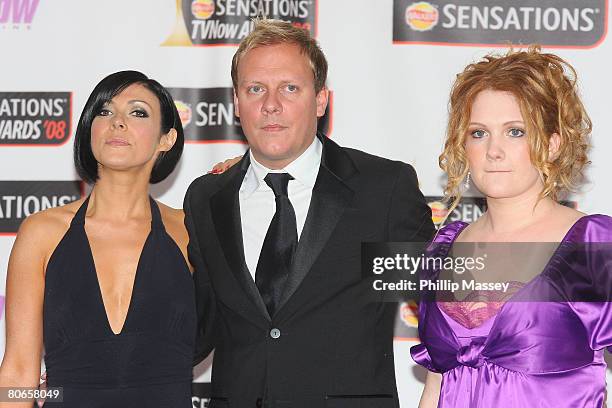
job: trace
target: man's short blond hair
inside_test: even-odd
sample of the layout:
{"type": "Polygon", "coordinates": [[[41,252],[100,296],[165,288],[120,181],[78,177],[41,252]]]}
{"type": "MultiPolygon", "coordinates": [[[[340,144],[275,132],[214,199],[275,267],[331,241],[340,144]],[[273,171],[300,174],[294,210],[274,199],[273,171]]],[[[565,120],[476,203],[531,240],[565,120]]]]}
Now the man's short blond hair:
{"type": "Polygon", "coordinates": [[[294,26],[290,23],[278,20],[270,19],[257,19],[255,23],[253,31],[246,37],[241,42],[238,49],[234,55],[232,61],[231,73],[234,89],[237,90],[238,80],[238,68],[240,61],[248,51],[259,47],[282,44],[293,44],[298,46],[303,54],[308,58],[313,72],[315,90],[317,94],[325,87],[328,65],[324,55],[316,40],[312,37],[308,31],[294,26]]]}

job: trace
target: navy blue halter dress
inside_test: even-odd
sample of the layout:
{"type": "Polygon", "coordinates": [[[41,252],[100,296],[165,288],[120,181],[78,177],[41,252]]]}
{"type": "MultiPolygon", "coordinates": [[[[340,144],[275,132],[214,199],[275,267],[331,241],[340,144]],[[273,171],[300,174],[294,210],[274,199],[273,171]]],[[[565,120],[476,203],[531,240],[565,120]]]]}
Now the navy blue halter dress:
{"type": "Polygon", "coordinates": [[[113,333],[106,315],[92,253],[84,227],[88,198],[75,214],[70,227],[52,255],[46,270],[43,317],[45,358],[48,387],[63,387],[63,403],[46,401],[44,407],[83,408],[114,407],[191,408],[192,359],[194,351],[196,327],[195,302],[192,277],[180,249],[165,230],[157,204],[150,198],[152,218],[151,229],[144,245],[137,267],[131,300],[123,328],[119,334],[113,333]]]}

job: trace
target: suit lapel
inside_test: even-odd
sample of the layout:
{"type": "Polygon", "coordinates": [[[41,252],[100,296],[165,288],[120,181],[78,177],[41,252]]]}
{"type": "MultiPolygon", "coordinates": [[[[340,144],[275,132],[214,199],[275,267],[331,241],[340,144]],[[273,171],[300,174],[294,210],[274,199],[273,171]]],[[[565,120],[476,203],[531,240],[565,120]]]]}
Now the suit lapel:
{"type": "Polygon", "coordinates": [[[241,162],[227,172],[227,181],[218,192],[213,195],[210,200],[212,218],[214,223],[216,233],[228,264],[236,279],[256,308],[266,319],[271,320],[257,288],[246,265],[244,252],[240,212],[239,190],[249,165],[248,152],[241,162]]]}
{"type": "Polygon", "coordinates": [[[305,224],[301,234],[290,274],[281,298],[279,306],[279,313],[283,305],[290,299],[306,276],[333,232],[345,209],[350,202],[354,193],[343,181],[357,172],[353,162],[343,150],[336,144],[322,135],[317,135],[323,143],[323,147],[321,164],[313,191],[305,224]]]}

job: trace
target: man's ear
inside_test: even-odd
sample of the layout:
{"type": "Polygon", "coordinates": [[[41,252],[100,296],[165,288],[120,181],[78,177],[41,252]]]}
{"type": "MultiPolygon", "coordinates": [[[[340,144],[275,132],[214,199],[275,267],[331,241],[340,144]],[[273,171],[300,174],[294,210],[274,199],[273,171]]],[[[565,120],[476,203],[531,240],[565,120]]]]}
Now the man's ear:
{"type": "Polygon", "coordinates": [[[239,110],[239,104],[238,100],[235,89],[233,93],[234,107],[234,113],[236,117],[240,117],[239,110]]]}
{"type": "Polygon", "coordinates": [[[559,156],[559,151],[561,142],[561,138],[559,134],[557,133],[553,133],[550,138],[549,140],[548,157],[548,161],[551,162],[555,161],[559,156]]]}
{"type": "Polygon", "coordinates": [[[169,132],[161,136],[160,141],[160,151],[165,152],[171,150],[176,141],[177,137],[177,133],[176,129],[172,128],[169,132]]]}
{"type": "Polygon", "coordinates": [[[325,87],[323,87],[316,96],[317,116],[318,117],[322,117],[325,113],[328,104],[329,94],[329,90],[325,87]]]}

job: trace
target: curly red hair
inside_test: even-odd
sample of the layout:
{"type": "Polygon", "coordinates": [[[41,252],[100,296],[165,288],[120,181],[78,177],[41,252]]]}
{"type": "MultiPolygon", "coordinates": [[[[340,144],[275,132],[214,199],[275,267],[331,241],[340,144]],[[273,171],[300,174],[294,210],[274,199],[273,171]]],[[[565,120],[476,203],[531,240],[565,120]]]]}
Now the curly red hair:
{"type": "Polygon", "coordinates": [[[500,56],[491,54],[484,57],[481,61],[468,65],[457,77],[451,91],[449,106],[449,118],[444,149],[439,158],[439,166],[446,172],[448,179],[444,192],[446,199],[450,201],[454,198],[453,207],[461,197],[460,185],[469,171],[464,145],[473,102],[477,94],[484,90],[508,91],[517,98],[526,127],[531,153],[531,161],[541,174],[544,186],[540,196],[556,199],[559,192],[563,190],[573,191],[582,178],[584,166],[589,163],[587,155],[592,124],[580,98],[576,84],[577,75],[573,67],[557,55],[542,53],[539,46],[532,46],[526,51],[510,50],[506,55],[500,56]],[[558,154],[549,158],[549,144],[552,134],[558,134],[560,138],[558,154]]]}

